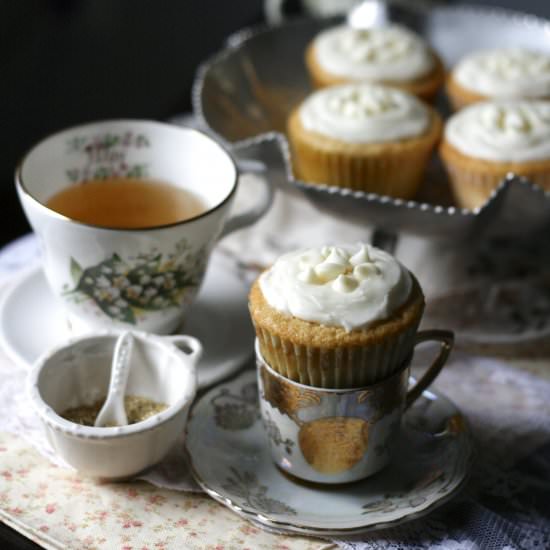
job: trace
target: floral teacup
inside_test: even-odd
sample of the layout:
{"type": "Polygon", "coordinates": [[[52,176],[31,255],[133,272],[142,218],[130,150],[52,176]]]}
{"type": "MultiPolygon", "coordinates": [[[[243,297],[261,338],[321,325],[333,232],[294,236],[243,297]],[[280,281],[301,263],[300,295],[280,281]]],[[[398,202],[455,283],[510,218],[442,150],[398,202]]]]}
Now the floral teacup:
{"type": "Polygon", "coordinates": [[[151,121],[119,120],[94,123],[69,129],[49,137],[34,147],[26,156],[16,172],[16,186],[24,210],[40,241],[46,277],[55,295],[65,307],[72,325],[85,329],[129,328],[165,334],[174,331],[182,321],[187,307],[193,300],[201,284],[211,250],[219,238],[231,231],[252,223],[264,213],[271,203],[272,193],[268,182],[261,179],[268,191],[259,194],[255,205],[250,210],[228,219],[228,213],[237,189],[238,170],[231,156],[211,138],[195,130],[151,121]],[[112,229],[83,223],[66,217],[47,207],[47,201],[61,190],[84,181],[114,177],[141,178],[169,182],[195,194],[205,206],[204,212],[184,221],[156,227],[132,229],[112,229]]]}

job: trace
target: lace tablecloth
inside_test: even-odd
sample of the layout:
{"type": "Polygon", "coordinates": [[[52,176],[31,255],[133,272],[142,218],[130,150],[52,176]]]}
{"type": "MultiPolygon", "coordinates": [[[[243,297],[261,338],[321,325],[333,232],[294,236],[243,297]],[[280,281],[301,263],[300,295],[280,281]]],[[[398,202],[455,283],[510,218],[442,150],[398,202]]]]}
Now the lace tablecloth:
{"type": "MultiPolygon", "coordinates": [[[[529,331],[537,324],[527,315],[520,330],[512,333],[505,314],[500,325],[486,329],[492,344],[499,341],[497,328],[513,336],[501,338],[506,356],[514,355],[515,344],[534,357],[522,360],[473,356],[467,338],[459,339],[460,349],[437,381],[437,387],[449,395],[468,417],[479,449],[470,480],[465,490],[448,504],[425,518],[388,531],[380,531],[348,541],[328,541],[270,534],[246,523],[227,509],[202,494],[165,489],[143,481],[112,484],[95,482],[50,461],[32,445],[37,443],[30,436],[34,421],[21,410],[20,389],[25,376],[0,349],[0,476],[0,518],[46,548],[101,548],[133,550],[181,548],[239,549],[319,549],[339,546],[351,549],[413,549],[436,548],[455,549],[550,548],[550,362],[546,354],[549,347],[543,318],[535,335],[529,331]]],[[[263,266],[284,250],[305,245],[368,239],[364,229],[325,219],[299,197],[278,193],[273,209],[261,222],[222,241],[217,252],[232,257],[236,267],[252,279],[259,264],[263,266]]],[[[451,296],[457,291],[445,273],[465,263],[463,253],[438,255],[431,264],[420,254],[425,244],[413,239],[402,239],[397,253],[418,275],[431,301],[451,296]]],[[[37,257],[33,239],[0,253],[0,275],[4,285],[17,276],[17,270],[37,257]]],[[[455,309],[465,304],[451,300],[438,313],[441,319],[456,319],[455,309]]],[[[161,470],[148,481],[166,486],[167,477],[179,475],[177,470],[161,470]]],[[[461,320],[460,330],[476,328],[479,318],[461,320]]],[[[541,302],[532,315],[539,316],[546,303],[541,302]]],[[[246,181],[239,202],[247,202],[246,181]]],[[[480,288],[486,284],[486,274],[481,273],[480,288]]],[[[476,279],[467,282],[475,287],[476,279]]]]}

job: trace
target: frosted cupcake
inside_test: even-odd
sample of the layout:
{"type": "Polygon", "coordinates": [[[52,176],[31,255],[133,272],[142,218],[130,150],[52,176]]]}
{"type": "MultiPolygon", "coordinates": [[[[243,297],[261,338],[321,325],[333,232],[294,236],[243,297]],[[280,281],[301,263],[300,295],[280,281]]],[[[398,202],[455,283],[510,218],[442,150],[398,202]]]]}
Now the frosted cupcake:
{"type": "Polygon", "coordinates": [[[545,53],[522,48],[511,48],[507,49],[493,49],[474,52],[460,61],[450,74],[446,83],[446,89],[453,108],[457,110],[473,103],[490,99],[545,99],[550,98],[550,55],[545,53]]]}
{"type": "Polygon", "coordinates": [[[432,152],[440,137],[442,125],[439,114],[412,95],[390,87],[370,84],[347,84],[324,88],[312,94],[296,107],[289,117],[287,131],[291,148],[295,176],[309,183],[322,183],[406,199],[414,196],[422,180],[432,152]]]}
{"type": "Polygon", "coordinates": [[[383,379],[399,369],[412,352],[416,333],[424,308],[424,298],[418,282],[395,258],[383,251],[365,244],[330,246],[294,251],[279,258],[274,265],[260,276],[251,289],[249,307],[263,357],[272,368],[284,376],[307,385],[330,388],[361,387],[383,379]]]}
{"type": "Polygon", "coordinates": [[[328,29],[317,35],[307,48],[305,58],[314,87],[322,87],[331,85],[358,81],[391,85],[413,94],[425,100],[431,101],[444,81],[444,68],[438,56],[421,37],[401,26],[393,25],[385,27],[360,30],[343,25],[328,29]]]}
{"type": "Polygon", "coordinates": [[[477,103],[458,112],[448,120],[440,153],[450,177],[456,200],[459,205],[466,208],[473,208],[481,206],[509,173],[523,176],[550,192],[550,101],[499,101],[477,103]]]}

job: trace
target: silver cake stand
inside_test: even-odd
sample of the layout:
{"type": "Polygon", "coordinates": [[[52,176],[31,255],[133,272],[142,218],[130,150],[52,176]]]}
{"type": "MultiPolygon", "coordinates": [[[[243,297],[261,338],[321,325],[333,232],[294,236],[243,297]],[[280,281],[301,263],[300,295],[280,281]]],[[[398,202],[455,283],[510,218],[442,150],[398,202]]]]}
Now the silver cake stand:
{"type": "MultiPolygon", "coordinates": [[[[524,233],[539,227],[550,219],[550,193],[510,173],[487,202],[475,211],[454,206],[445,174],[437,160],[433,161],[416,200],[405,200],[326,185],[308,183],[294,178],[290,164],[288,144],[284,132],[286,118],[292,108],[311,91],[302,53],[308,43],[321,29],[339,22],[336,18],[324,19],[301,18],[287,21],[277,26],[246,29],[232,36],[223,50],[202,65],[197,74],[193,91],[193,109],[205,128],[229,147],[238,159],[252,159],[263,164],[271,180],[281,186],[291,186],[299,190],[321,211],[367,226],[374,226],[376,243],[391,249],[397,234],[403,232],[440,239],[463,240],[482,235],[524,233]]],[[[501,46],[521,46],[550,51],[550,23],[535,17],[511,11],[467,6],[436,6],[428,10],[378,1],[363,2],[347,18],[355,26],[379,25],[390,21],[404,24],[422,34],[438,52],[449,68],[463,55],[473,50],[501,46]]],[[[449,111],[443,93],[437,106],[444,117],[449,111]]]]}

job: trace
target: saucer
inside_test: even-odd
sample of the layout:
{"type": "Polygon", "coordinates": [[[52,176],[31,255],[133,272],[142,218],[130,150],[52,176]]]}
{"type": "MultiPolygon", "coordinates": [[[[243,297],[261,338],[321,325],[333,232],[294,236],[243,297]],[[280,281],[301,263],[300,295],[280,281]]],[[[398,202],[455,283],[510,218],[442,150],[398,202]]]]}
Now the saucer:
{"type": "MultiPolygon", "coordinates": [[[[199,339],[204,349],[204,354],[197,366],[199,386],[203,387],[214,383],[237,371],[253,354],[254,333],[247,310],[247,286],[239,277],[230,261],[222,256],[213,254],[202,287],[196,300],[190,308],[181,331],[199,339]]],[[[35,267],[22,276],[5,292],[0,307],[0,338],[9,357],[24,368],[29,368],[43,352],[71,337],[63,311],[50,289],[40,267],[35,267]]]]}
{"type": "Polygon", "coordinates": [[[469,469],[473,453],[471,436],[465,420],[457,407],[440,392],[427,390],[404,415],[402,434],[392,462],[378,474],[356,483],[326,486],[293,480],[277,468],[272,461],[259,410],[256,372],[247,371],[234,379],[213,388],[194,403],[187,426],[186,448],[189,462],[197,483],[213,498],[254,523],[273,531],[318,536],[344,536],[392,526],[425,515],[451,498],[463,485],[469,469]]]}

